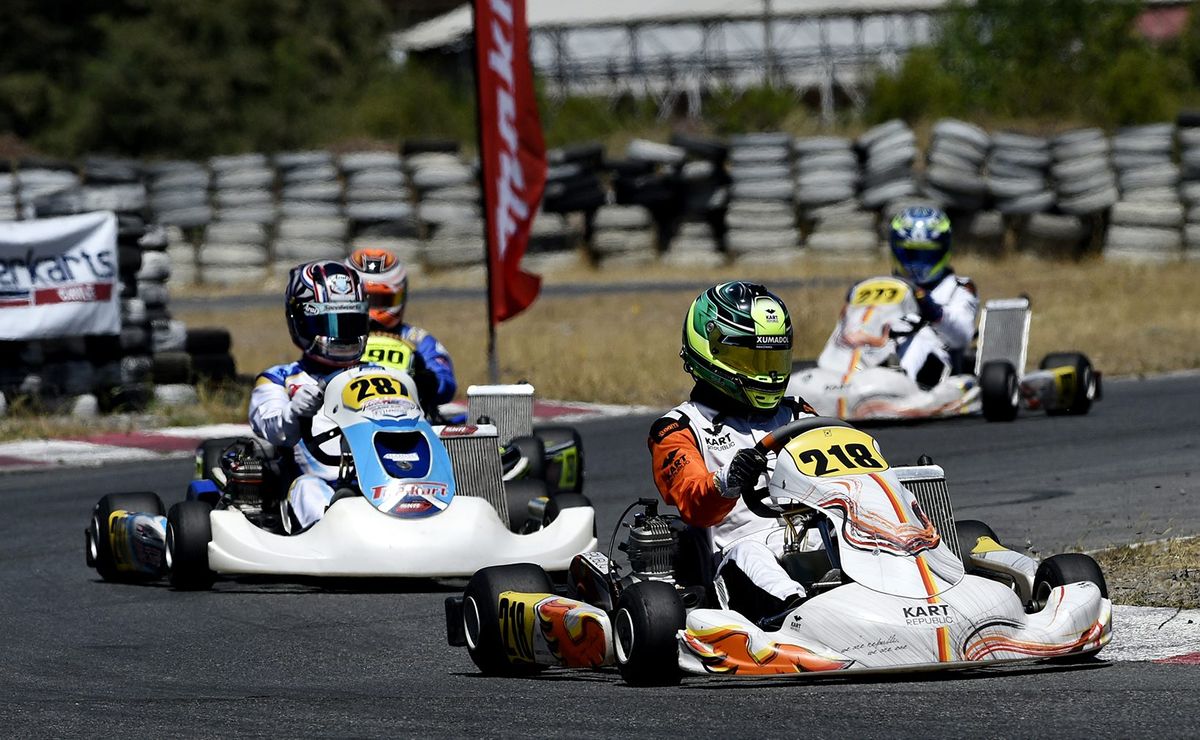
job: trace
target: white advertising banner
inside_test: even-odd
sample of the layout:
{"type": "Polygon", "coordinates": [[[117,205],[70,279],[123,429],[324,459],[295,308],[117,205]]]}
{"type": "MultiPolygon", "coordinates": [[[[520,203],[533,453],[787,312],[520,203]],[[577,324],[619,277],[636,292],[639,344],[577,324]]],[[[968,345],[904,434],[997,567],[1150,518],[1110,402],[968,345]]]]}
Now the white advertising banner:
{"type": "Polygon", "coordinates": [[[110,212],[97,212],[65,217],[13,222],[0,222],[0,340],[27,340],[96,334],[117,334],[120,330],[120,314],[116,216],[110,212]]]}

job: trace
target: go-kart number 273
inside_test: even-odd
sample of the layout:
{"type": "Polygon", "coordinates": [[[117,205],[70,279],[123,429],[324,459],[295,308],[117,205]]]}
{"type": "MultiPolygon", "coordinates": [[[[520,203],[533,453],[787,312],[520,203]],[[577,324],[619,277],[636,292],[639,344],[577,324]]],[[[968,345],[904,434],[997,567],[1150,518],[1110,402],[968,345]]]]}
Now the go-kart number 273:
{"type": "Polygon", "coordinates": [[[887,470],[889,465],[878,452],[873,438],[857,430],[842,428],[828,428],[809,431],[789,443],[786,448],[801,473],[813,477],[832,477],[873,473],[887,470]]]}
{"type": "Polygon", "coordinates": [[[349,408],[360,408],[363,402],[369,399],[377,397],[408,397],[408,393],[403,384],[386,375],[364,375],[349,383],[343,392],[343,403],[349,408]]]}
{"type": "Polygon", "coordinates": [[[857,287],[850,301],[851,305],[888,305],[901,303],[907,291],[907,287],[900,283],[888,280],[881,280],[864,283],[857,287]]]}

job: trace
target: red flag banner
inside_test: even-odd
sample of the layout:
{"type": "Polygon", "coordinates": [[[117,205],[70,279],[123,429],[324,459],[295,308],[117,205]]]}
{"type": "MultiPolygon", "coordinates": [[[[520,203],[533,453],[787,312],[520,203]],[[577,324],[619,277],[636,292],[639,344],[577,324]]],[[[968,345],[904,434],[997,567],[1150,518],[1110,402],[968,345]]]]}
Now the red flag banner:
{"type": "Polygon", "coordinates": [[[481,156],[488,235],[488,262],[492,324],[504,321],[528,307],[539,294],[541,278],[520,269],[520,262],[526,250],[531,226],[545,187],[547,169],[545,147],[535,96],[529,52],[529,37],[524,0],[475,0],[475,33],[481,156]]]}

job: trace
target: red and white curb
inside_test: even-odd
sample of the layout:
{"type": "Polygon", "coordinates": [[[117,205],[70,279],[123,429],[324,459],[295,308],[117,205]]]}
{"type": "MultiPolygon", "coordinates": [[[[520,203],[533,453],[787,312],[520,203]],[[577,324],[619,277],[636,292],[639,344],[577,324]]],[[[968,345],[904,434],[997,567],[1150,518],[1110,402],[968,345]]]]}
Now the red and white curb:
{"type": "MultiPolygon", "coordinates": [[[[69,439],[31,440],[0,443],[0,472],[13,472],[51,467],[89,467],[115,463],[191,456],[197,444],[204,439],[251,434],[247,424],[216,424],[196,427],[172,427],[136,432],[89,435],[69,439]]],[[[535,401],[534,420],[540,423],[574,423],[595,419],[625,416],[661,411],[650,407],[614,405],[579,402],[535,401]]],[[[466,412],[466,404],[448,404],[442,408],[447,415],[466,412]]]]}
{"type": "Polygon", "coordinates": [[[1149,661],[1166,664],[1200,665],[1200,609],[1180,609],[1115,605],[1113,609],[1113,635],[1110,644],[1099,653],[1100,658],[1111,661],[1149,661]]]}

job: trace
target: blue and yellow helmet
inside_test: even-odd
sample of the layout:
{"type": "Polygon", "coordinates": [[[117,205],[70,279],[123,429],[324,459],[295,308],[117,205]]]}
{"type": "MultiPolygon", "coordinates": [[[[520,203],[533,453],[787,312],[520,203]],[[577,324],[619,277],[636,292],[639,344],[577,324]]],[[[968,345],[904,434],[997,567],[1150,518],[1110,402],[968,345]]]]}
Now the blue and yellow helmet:
{"type": "Polygon", "coordinates": [[[890,221],[889,244],[894,260],[894,272],[899,276],[907,278],[922,286],[932,285],[943,277],[949,266],[951,247],[951,225],[948,216],[940,209],[922,206],[904,208],[890,221]]]}

